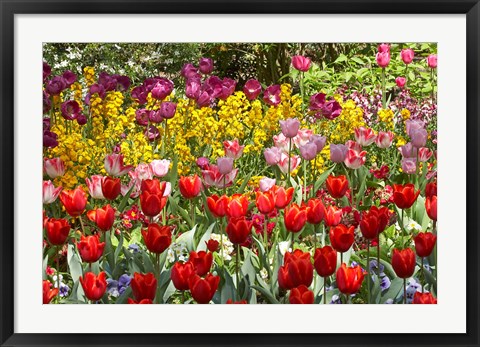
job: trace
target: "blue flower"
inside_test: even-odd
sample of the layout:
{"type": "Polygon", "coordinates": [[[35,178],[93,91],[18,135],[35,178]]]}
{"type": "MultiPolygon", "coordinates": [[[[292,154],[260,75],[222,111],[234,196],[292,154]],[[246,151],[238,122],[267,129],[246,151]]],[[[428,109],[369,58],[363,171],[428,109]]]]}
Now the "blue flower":
{"type": "Polygon", "coordinates": [[[107,292],[114,297],[118,297],[120,293],[119,292],[118,285],[118,281],[108,278],[107,281],[107,292]]]}
{"type": "Polygon", "coordinates": [[[65,297],[68,296],[70,290],[69,286],[63,283],[61,283],[60,286],[59,296],[61,297],[65,297]]]}
{"type": "Polygon", "coordinates": [[[414,280],[416,279],[411,278],[408,283],[408,285],[406,291],[407,303],[410,304],[413,302],[413,299],[415,292],[420,291],[421,291],[421,284],[418,283],[414,280]]]}
{"type": "Polygon", "coordinates": [[[332,297],[332,301],[331,299],[330,304],[342,304],[341,300],[339,296],[340,295],[333,295],[332,297]]]}
{"type": "Polygon", "coordinates": [[[128,246],[128,249],[132,251],[134,253],[138,253],[140,249],[139,250],[139,246],[135,244],[132,244],[128,246]]]}
{"type": "Polygon", "coordinates": [[[378,273],[380,269],[380,273],[379,276],[385,276],[384,269],[384,264],[383,266],[380,262],[380,266],[378,268],[378,264],[376,259],[372,259],[369,264],[370,269],[370,273],[378,274],[378,273]]]}
{"type": "Polygon", "coordinates": [[[381,278],[380,285],[382,291],[383,291],[389,288],[391,284],[391,283],[390,279],[386,276],[385,276],[381,278]]]}

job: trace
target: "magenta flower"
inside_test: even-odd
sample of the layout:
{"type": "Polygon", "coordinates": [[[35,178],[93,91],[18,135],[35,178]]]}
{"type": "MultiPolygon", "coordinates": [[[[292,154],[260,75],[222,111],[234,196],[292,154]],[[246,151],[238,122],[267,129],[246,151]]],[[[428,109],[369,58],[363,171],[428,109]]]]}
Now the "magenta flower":
{"type": "Polygon", "coordinates": [[[401,54],[401,58],[406,65],[410,64],[413,60],[414,56],[414,52],[413,49],[407,48],[406,49],[402,49],[401,54]]]}
{"type": "Polygon", "coordinates": [[[59,136],[55,133],[48,130],[44,130],[43,133],[43,146],[49,148],[53,148],[59,145],[58,144],[57,137],[59,136]]]}
{"type": "Polygon", "coordinates": [[[204,74],[208,75],[208,74],[212,73],[214,67],[213,64],[213,60],[209,58],[201,58],[199,61],[199,69],[202,74],[204,74]]]}
{"type": "Polygon", "coordinates": [[[158,177],[162,177],[166,176],[170,167],[170,161],[165,159],[161,159],[163,160],[153,160],[149,165],[153,174],[154,175],[158,177]]]}
{"type": "Polygon", "coordinates": [[[348,149],[351,149],[355,151],[360,152],[362,151],[362,146],[358,143],[354,141],[350,140],[348,140],[345,144],[348,149]]]}
{"type": "Polygon", "coordinates": [[[50,76],[51,72],[51,68],[49,64],[45,62],[43,62],[43,81],[44,81],[50,76]]]}
{"type": "Polygon", "coordinates": [[[395,79],[396,85],[400,88],[404,88],[404,87],[406,83],[406,79],[407,78],[403,77],[400,76],[395,79]]]}
{"type": "MultiPolygon", "coordinates": [[[[151,123],[161,123],[163,120],[162,113],[161,115],[161,110],[153,110],[147,111],[149,110],[144,110],[148,115],[148,119],[149,119],[151,123]]],[[[147,125],[148,123],[146,124],[141,124],[142,125],[147,125]]],[[[140,124],[138,121],[138,120],[136,121],[140,124]]],[[[139,111],[138,109],[137,111],[139,111]]]]}
{"type": "Polygon", "coordinates": [[[50,98],[46,92],[44,91],[42,91],[43,101],[43,114],[47,114],[50,111],[51,107],[51,102],[50,98]]]}
{"type": "Polygon", "coordinates": [[[196,163],[199,168],[203,170],[207,169],[209,164],[210,163],[208,158],[204,157],[199,157],[198,159],[197,157],[196,163]]]}
{"type": "Polygon", "coordinates": [[[221,92],[218,96],[220,99],[225,100],[231,95],[234,93],[236,85],[236,81],[235,81],[232,79],[228,78],[224,78],[222,82],[222,88],[221,92]]]}
{"type": "MultiPolygon", "coordinates": [[[[150,111],[146,109],[137,109],[135,112],[135,117],[136,121],[139,125],[146,126],[148,125],[148,123],[150,116],[150,111]]],[[[152,116],[155,116],[152,118],[156,120],[155,115],[152,116]]]]}
{"type": "Polygon", "coordinates": [[[76,74],[69,70],[66,70],[63,74],[62,76],[66,84],[66,87],[70,87],[72,84],[76,82],[77,78],[76,74]]]}
{"type": "Polygon", "coordinates": [[[147,97],[148,93],[143,85],[139,86],[138,86],[132,89],[131,94],[132,99],[136,100],[139,104],[145,104],[147,101],[147,97]]]}
{"type": "Polygon", "coordinates": [[[125,166],[124,163],[124,158],[122,154],[111,154],[106,156],[104,161],[105,169],[110,176],[122,176],[127,173],[133,169],[132,165],[125,166]]]}
{"type": "Polygon", "coordinates": [[[144,132],[144,134],[149,142],[153,142],[154,141],[158,138],[160,137],[160,133],[157,127],[153,125],[150,125],[144,132]]]}
{"type": "Polygon", "coordinates": [[[263,99],[268,105],[273,106],[277,106],[281,101],[280,95],[281,91],[281,89],[280,85],[271,85],[265,89],[263,99]]]}
{"type": "Polygon", "coordinates": [[[355,129],[355,134],[354,134],[356,142],[362,146],[368,146],[374,142],[375,142],[376,136],[374,132],[371,128],[360,127],[355,129]]]}
{"type": "Polygon", "coordinates": [[[416,159],[414,158],[403,158],[401,162],[402,171],[407,174],[415,174],[416,172],[416,159]]]}
{"type": "Polygon", "coordinates": [[[198,71],[196,67],[193,65],[189,63],[183,66],[181,70],[181,77],[182,75],[185,79],[189,79],[192,77],[198,76],[197,75],[198,71]]]}
{"type": "Polygon", "coordinates": [[[90,196],[95,199],[105,199],[102,189],[102,184],[105,177],[106,176],[98,175],[92,175],[89,179],[88,176],[85,180],[89,193],[90,196]]]}
{"type": "Polygon", "coordinates": [[[298,56],[293,56],[291,61],[293,66],[295,69],[303,72],[307,72],[310,68],[311,64],[311,60],[308,58],[303,56],[297,55],[298,56]]]}
{"type": "Polygon", "coordinates": [[[330,144],[330,159],[332,162],[339,163],[343,162],[345,159],[348,151],[348,147],[346,145],[342,144],[330,144]]]}
{"type": "Polygon", "coordinates": [[[205,91],[201,93],[196,100],[197,106],[201,108],[204,107],[209,107],[212,102],[213,101],[211,95],[207,92],[205,91]]]}
{"type": "Polygon", "coordinates": [[[376,61],[379,66],[383,68],[385,68],[389,65],[390,59],[390,53],[388,52],[378,52],[376,55],[376,61]]]}
{"type": "Polygon", "coordinates": [[[309,106],[310,110],[321,110],[326,102],[326,95],[323,93],[316,93],[310,97],[310,101],[309,106]]]}
{"type": "Polygon", "coordinates": [[[77,113],[76,120],[77,124],[79,124],[81,126],[85,125],[87,123],[87,119],[86,115],[85,115],[81,113],[79,113],[78,115],[77,113]]]}
{"type": "Polygon", "coordinates": [[[166,97],[170,95],[174,88],[174,85],[172,81],[165,78],[159,78],[157,82],[152,89],[151,92],[152,97],[158,100],[162,100],[166,98],[166,97]]]}
{"type": "Polygon", "coordinates": [[[390,131],[386,132],[380,131],[377,136],[375,140],[377,147],[385,149],[386,148],[390,147],[393,141],[394,135],[394,133],[390,131]]]}
{"type": "Polygon", "coordinates": [[[279,121],[282,133],[287,138],[293,138],[297,135],[299,130],[300,122],[297,118],[290,118],[288,119],[279,121]]]}
{"type": "Polygon", "coordinates": [[[272,147],[270,148],[266,148],[264,151],[264,156],[266,161],[268,165],[273,166],[271,165],[276,165],[278,164],[280,160],[281,152],[278,147],[272,147]]]}
{"type": "Polygon", "coordinates": [[[418,149],[418,160],[421,162],[425,162],[429,160],[433,153],[431,150],[425,147],[423,147],[418,149]]]}
{"type": "Polygon", "coordinates": [[[229,157],[221,157],[217,159],[217,164],[220,174],[225,175],[229,174],[233,169],[233,158],[229,157]]]}
{"type": "Polygon", "coordinates": [[[378,46],[378,52],[384,53],[387,52],[385,53],[390,53],[390,45],[385,43],[383,43],[378,46]]]}
{"type": "MultiPolygon", "coordinates": [[[[320,111],[320,115],[326,118],[327,119],[332,120],[341,115],[342,109],[341,105],[335,100],[330,100],[324,104],[320,111]]],[[[318,118],[319,118],[318,113],[314,116],[318,118]]]]}
{"type": "Polygon", "coordinates": [[[253,79],[249,79],[245,84],[243,90],[243,91],[246,96],[250,101],[256,99],[261,92],[262,91],[262,87],[260,83],[257,80],[253,79]]]}
{"type": "Polygon", "coordinates": [[[308,161],[312,160],[316,157],[317,153],[317,146],[313,143],[307,143],[299,148],[301,155],[304,160],[308,160],[308,161]]]}
{"type": "Polygon", "coordinates": [[[77,116],[80,111],[80,107],[77,101],[73,100],[69,100],[64,102],[61,104],[61,109],[62,117],[67,120],[72,120],[76,119],[77,116]]]}
{"type": "Polygon", "coordinates": [[[352,149],[349,149],[345,158],[344,162],[347,167],[353,169],[357,169],[366,163],[366,156],[367,152],[365,151],[358,152],[352,149]]]}
{"type": "Polygon", "coordinates": [[[225,154],[228,157],[235,159],[235,160],[241,157],[242,154],[245,146],[240,146],[238,139],[236,139],[232,141],[225,140],[223,143],[225,154]]]}
{"type": "Polygon", "coordinates": [[[46,92],[50,95],[59,95],[66,87],[66,83],[63,77],[59,76],[54,76],[51,80],[47,81],[45,88],[46,92]]]}
{"type": "Polygon", "coordinates": [[[199,97],[201,90],[201,82],[199,79],[195,78],[191,78],[186,81],[185,95],[190,99],[196,99],[199,97]]]}
{"type": "Polygon", "coordinates": [[[63,188],[61,187],[55,188],[54,184],[49,180],[47,181],[43,181],[43,204],[50,204],[54,202],[55,202],[63,188]]]}
{"type": "Polygon", "coordinates": [[[163,101],[160,107],[160,116],[165,119],[169,119],[173,118],[176,112],[177,104],[173,102],[165,101],[164,103],[163,101]]]}
{"type": "Polygon", "coordinates": [[[437,55],[435,54],[430,54],[427,58],[427,63],[429,67],[433,69],[437,68],[437,55]]]}
{"type": "Polygon", "coordinates": [[[51,178],[53,179],[57,177],[63,176],[65,172],[65,167],[63,162],[62,159],[58,158],[53,158],[51,159],[44,159],[44,170],[47,175],[51,178]]]}

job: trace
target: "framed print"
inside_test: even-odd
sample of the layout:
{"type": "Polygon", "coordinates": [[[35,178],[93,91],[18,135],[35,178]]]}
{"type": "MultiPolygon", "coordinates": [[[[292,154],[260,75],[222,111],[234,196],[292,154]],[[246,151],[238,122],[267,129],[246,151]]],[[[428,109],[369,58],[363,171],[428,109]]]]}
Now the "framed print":
{"type": "Polygon", "coordinates": [[[335,1],[134,2],[2,1],[1,86],[2,114],[2,247],[1,344],[7,346],[36,345],[310,345],[478,345],[478,200],[478,25],[480,10],[478,1],[437,2],[335,1]]]}

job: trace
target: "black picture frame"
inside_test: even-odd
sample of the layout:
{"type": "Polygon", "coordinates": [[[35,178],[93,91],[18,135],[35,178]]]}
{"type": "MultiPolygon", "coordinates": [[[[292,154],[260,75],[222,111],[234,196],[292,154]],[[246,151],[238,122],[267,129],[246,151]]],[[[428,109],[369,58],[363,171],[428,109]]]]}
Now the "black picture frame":
{"type": "MultiPolygon", "coordinates": [[[[251,346],[281,345],[298,346],[333,346],[402,345],[423,346],[427,345],[450,346],[480,346],[479,323],[480,308],[478,299],[479,277],[478,197],[480,193],[478,181],[479,136],[480,75],[479,71],[480,53],[479,35],[480,11],[479,0],[392,0],[258,0],[172,0],[166,1],[144,0],[124,0],[120,1],[100,0],[70,1],[60,0],[18,1],[0,0],[1,30],[0,81],[1,127],[1,159],[0,182],[1,201],[0,212],[0,312],[1,316],[0,331],[0,345],[5,346],[83,346],[88,345],[155,346],[189,346],[206,345],[251,346]],[[14,333],[14,202],[15,198],[14,189],[15,174],[14,163],[14,15],[26,13],[33,14],[99,14],[186,13],[196,14],[231,13],[277,13],[288,14],[292,13],[411,14],[441,13],[448,14],[466,14],[467,32],[467,139],[467,261],[466,265],[467,279],[467,334],[263,334],[181,334],[121,334],[24,334],[14,333]]],[[[88,324],[99,324],[97,317],[88,324]]],[[[455,319],[455,317],[444,317],[441,319],[455,319]]]]}

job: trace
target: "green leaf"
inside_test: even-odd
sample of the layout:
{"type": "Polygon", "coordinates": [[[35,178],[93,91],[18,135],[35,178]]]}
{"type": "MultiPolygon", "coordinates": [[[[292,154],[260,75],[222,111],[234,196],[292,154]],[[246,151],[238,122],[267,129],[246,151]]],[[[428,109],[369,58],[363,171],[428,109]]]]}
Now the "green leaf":
{"type": "Polygon", "coordinates": [[[207,250],[206,243],[210,238],[213,230],[216,225],[217,222],[215,220],[215,222],[211,224],[203,235],[198,244],[196,248],[196,251],[205,251],[207,250]]]}
{"type": "Polygon", "coordinates": [[[345,78],[346,82],[350,82],[348,81],[353,77],[353,73],[351,72],[346,72],[345,74],[345,78]]]}
{"type": "Polygon", "coordinates": [[[197,227],[197,225],[195,225],[191,230],[184,233],[177,238],[176,242],[179,243],[184,243],[189,251],[191,251],[195,250],[194,243],[194,238],[197,227]]]}
{"type": "Polygon", "coordinates": [[[180,207],[172,196],[170,196],[168,200],[169,200],[172,209],[172,213],[176,213],[178,212],[184,220],[188,223],[191,228],[194,228],[193,223],[187,211],[180,207]]]}
{"type": "Polygon", "coordinates": [[[410,81],[414,81],[415,79],[415,75],[413,71],[409,71],[408,76],[408,77],[410,81]]]}
{"type": "Polygon", "coordinates": [[[118,243],[117,247],[114,253],[114,258],[116,263],[118,259],[121,252],[123,248],[123,244],[124,240],[123,232],[120,232],[120,239],[118,243]]]}
{"type": "Polygon", "coordinates": [[[245,177],[244,177],[243,181],[238,191],[239,194],[243,194],[244,190],[250,179],[253,174],[253,171],[252,171],[245,177]]]}
{"type": "Polygon", "coordinates": [[[131,286],[128,286],[125,290],[117,299],[115,303],[118,304],[126,304],[127,302],[128,297],[131,295],[132,291],[131,286]]]}
{"type": "Polygon", "coordinates": [[[118,206],[118,211],[121,213],[123,213],[126,206],[130,197],[131,193],[135,187],[135,185],[132,185],[132,186],[122,199],[119,205],[118,206]]]}
{"type": "Polygon", "coordinates": [[[338,58],[334,61],[334,64],[342,62],[347,61],[347,57],[342,53],[343,54],[340,54],[338,58]]]}
{"type": "MultiPolygon", "coordinates": [[[[274,304],[280,304],[280,303],[273,295],[273,294],[266,289],[260,286],[255,285],[251,285],[251,288],[256,290],[260,292],[265,298],[269,303],[274,304]]],[[[258,278],[258,275],[257,276],[258,278]]]]}
{"type": "Polygon", "coordinates": [[[70,272],[70,274],[74,283],[78,282],[80,277],[83,275],[82,265],[79,256],[76,254],[75,249],[73,244],[68,244],[67,251],[67,261],[70,272]]]}
{"type": "Polygon", "coordinates": [[[369,72],[369,69],[367,68],[359,68],[361,69],[357,70],[357,75],[361,76],[362,77],[369,72]]]}
{"type": "Polygon", "coordinates": [[[358,57],[352,57],[351,60],[361,65],[365,65],[365,62],[361,59],[358,57]]]}
{"type": "Polygon", "coordinates": [[[314,186],[314,190],[317,191],[334,169],[336,165],[335,163],[331,168],[327,169],[326,171],[321,174],[315,182],[314,186]]]}
{"type": "Polygon", "coordinates": [[[43,272],[42,273],[42,280],[47,280],[46,267],[47,269],[48,261],[48,254],[47,254],[44,259],[43,261],[42,268],[43,272]]]}
{"type": "Polygon", "coordinates": [[[224,277],[225,281],[222,287],[220,294],[220,302],[221,304],[225,304],[228,299],[230,299],[235,300],[236,294],[236,289],[232,278],[228,271],[224,271],[224,277]]]}
{"type": "Polygon", "coordinates": [[[396,277],[391,282],[389,289],[384,292],[380,301],[380,303],[384,304],[388,299],[392,299],[395,301],[399,295],[399,294],[403,292],[403,286],[404,282],[403,279],[396,277]]]}

